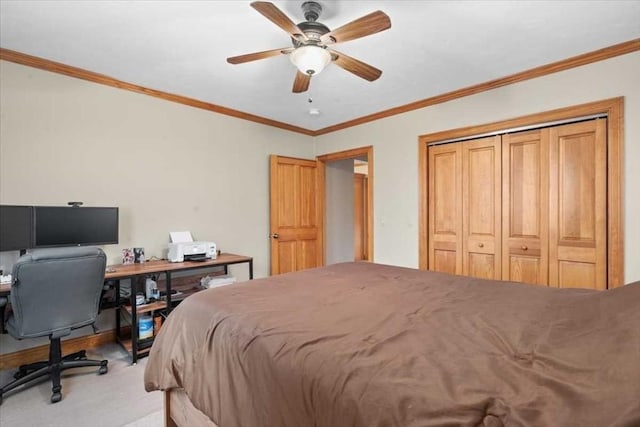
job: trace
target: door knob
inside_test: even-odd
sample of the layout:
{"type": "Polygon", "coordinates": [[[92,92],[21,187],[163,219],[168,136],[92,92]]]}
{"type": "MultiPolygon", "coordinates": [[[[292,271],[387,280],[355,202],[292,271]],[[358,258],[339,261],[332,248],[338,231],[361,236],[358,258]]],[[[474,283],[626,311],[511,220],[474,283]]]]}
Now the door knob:
{"type": "Polygon", "coordinates": [[[277,239],[279,238],[279,234],[277,233],[275,233],[271,235],[272,238],[277,239]]]}

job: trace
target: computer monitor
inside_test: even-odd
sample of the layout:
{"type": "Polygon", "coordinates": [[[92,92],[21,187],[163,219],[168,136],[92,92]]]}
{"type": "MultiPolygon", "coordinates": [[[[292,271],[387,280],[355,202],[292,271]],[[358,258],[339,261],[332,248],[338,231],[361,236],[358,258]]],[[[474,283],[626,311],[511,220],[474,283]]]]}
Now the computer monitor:
{"type": "Polygon", "coordinates": [[[35,206],[34,211],[34,248],[45,247],[72,246],[118,244],[118,207],[69,207],[35,206]]]}
{"type": "Polygon", "coordinates": [[[33,206],[4,205],[0,205],[0,251],[6,251],[25,250],[33,247],[33,206]]]}

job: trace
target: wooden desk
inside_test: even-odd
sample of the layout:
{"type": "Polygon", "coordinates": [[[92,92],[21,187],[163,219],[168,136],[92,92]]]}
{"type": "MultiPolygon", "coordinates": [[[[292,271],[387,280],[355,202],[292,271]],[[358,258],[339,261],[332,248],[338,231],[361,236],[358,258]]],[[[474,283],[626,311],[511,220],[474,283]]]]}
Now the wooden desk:
{"type": "Polygon", "coordinates": [[[249,263],[249,278],[253,280],[253,261],[252,257],[245,256],[226,253],[222,253],[216,259],[200,261],[173,263],[166,260],[150,261],[143,263],[122,265],[124,264],[111,265],[107,267],[107,271],[105,275],[105,280],[119,279],[145,275],[149,275],[167,272],[188,270],[219,266],[224,266],[226,271],[228,265],[243,263],[249,263]]]}
{"type": "Polygon", "coordinates": [[[147,343],[148,347],[140,348],[138,338],[138,315],[157,310],[164,310],[168,313],[171,309],[171,273],[176,272],[222,266],[227,274],[229,265],[244,263],[249,263],[249,280],[253,279],[253,257],[224,253],[222,253],[215,259],[198,262],[189,262],[173,263],[165,260],[155,261],[148,261],[144,263],[108,266],[104,281],[115,281],[116,287],[116,336],[119,343],[132,354],[132,364],[137,363],[138,357],[149,352],[152,339],[147,343]],[[136,279],[142,276],[164,274],[166,279],[166,301],[160,301],[137,307],[136,301],[137,285],[136,279]],[[131,279],[131,293],[128,307],[120,302],[120,279],[131,279]],[[121,324],[121,310],[125,310],[131,317],[131,338],[125,337],[122,332],[121,324]]]}

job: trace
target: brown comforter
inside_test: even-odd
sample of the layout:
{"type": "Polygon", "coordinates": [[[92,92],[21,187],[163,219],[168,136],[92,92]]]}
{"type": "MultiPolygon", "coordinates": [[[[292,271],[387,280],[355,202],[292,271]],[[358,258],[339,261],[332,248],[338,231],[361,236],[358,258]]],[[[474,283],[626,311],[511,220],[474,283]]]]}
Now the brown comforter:
{"type": "Polygon", "coordinates": [[[147,391],[183,387],[194,405],[222,427],[461,426],[640,426],[640,282],[609,291],[563,290],[470,278],[367,263],[346,263],[204,291],[188,298],[170,315],[151,351],[144,376],[147,391]]]}

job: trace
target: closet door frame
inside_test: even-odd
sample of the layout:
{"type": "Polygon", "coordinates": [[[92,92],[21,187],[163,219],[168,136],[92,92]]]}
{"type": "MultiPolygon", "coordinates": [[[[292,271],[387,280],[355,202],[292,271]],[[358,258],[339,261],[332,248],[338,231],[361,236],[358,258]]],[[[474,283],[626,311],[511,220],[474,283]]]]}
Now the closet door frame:
{"type": "Polygon", "coordinates": [[[555,121],[566,120],[599,114],[607,114],[607,288],[614,288],[624,285],[623,180],[623,131],[624,97],[619,97],[538,113],[496,122],[444,131],[423,135],[418,137],[419,171],[419,189],[420,193],[419,210],[419,268],[428,269],[428,211],[429,207],[428,190],[429,185],[428,176],[427,146],[432,143],[454,139],[464,139],[526,126],[533,126],[555,121]]]}

